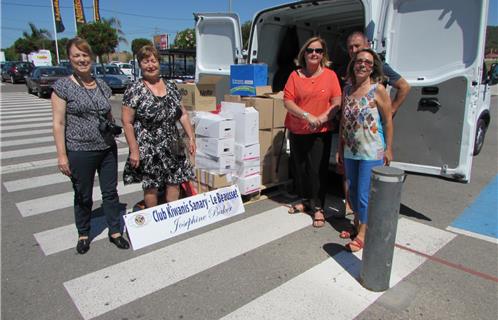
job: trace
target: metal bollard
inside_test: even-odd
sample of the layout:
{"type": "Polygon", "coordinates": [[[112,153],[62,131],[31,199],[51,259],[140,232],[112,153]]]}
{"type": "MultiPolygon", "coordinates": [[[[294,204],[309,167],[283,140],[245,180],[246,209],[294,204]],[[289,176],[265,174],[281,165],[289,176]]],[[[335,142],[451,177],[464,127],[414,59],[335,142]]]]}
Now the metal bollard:
{"type": "Polygon", "coordinates": [[[360,282],[366,289],[377,292],[388,290],[389,285],[398,219],[401,196],[402,185],[406,177],[403,170],[391,167],[382,166],[373,168],[369,196],[367,229],[365,239],[365,245],[362,257],[362,266],[360,274],[360,282]]]}

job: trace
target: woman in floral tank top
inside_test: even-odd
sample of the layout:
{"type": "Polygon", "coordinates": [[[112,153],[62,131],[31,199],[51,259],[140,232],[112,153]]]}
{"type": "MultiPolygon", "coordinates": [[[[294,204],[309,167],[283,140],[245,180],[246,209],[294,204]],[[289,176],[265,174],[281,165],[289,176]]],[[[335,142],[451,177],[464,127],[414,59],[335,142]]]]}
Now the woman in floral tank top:
{"type": "MultiPolygon", "coordinates": [[[[380,82],[383,78],[382,69],[382,63],[376,53],[370,49],[363,49],[357,52],[348,67],[348,76],[351,81],[344,89],[343,112],[340,131],[341,142],[339,148],[340,160],[345,166],[351,201],[355,217],[355,231],[356,237],[345,248],[354,252],[363,248],[367,224],[367,211],[371,172],[374,166],[389,165],[392,158],[392,151],[393,129],[391,114],[391,104],[389,96],[385,88],[380,82]]],[[[347,238],[352,237],[350,232],[343,231],[340,237],[347,238]]]]}

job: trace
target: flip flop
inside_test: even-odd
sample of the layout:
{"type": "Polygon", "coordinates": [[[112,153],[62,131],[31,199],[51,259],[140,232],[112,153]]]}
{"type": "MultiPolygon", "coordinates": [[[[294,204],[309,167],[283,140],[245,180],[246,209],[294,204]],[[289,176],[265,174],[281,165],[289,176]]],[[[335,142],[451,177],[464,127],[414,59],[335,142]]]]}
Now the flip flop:
{"type": "MultiPolygon", "coordinates": [[[[314,217],[313,219],[313,227],[318,228],[320,228],[324,226],[326,221],[324,217],[322,218],[318,218],[314,217]]],[[[315,212],[314,216],[315,216],[317,212],[319,212],[323,215],[322,216],[324,215],[323,210],[319,210],[315,212]]]]}
{"type": "Polygon", "coordinates": [[[291,205],[291,206],[288,211],[289,214],[293,214],[302,213],[305,211],[305,207],[304,204],[294,204],[296,205],[291,205]]]}
{"type": "Polygon", "coordinates": [[[345,245],[345,247],[348,251],[353,252],[357,252],[363,249],[364,245],[364,242],[358,238],[356,238],[352,240],[352,241],[345,245]],[[357,248],[353,248],[352,246],[356,247],[357,248]]]}

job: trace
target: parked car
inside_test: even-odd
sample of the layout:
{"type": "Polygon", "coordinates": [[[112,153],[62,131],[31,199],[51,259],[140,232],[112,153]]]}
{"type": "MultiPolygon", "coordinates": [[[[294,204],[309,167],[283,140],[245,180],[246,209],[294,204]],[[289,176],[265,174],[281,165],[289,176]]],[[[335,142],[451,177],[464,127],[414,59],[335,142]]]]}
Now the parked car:
{"type": "Polygon", "coordinates": [[[127,77],[131,80],[133,76],[133,67],[131,64],[127,63],[115,63],[127,77]]]}
{"type": "Polygon", "coordinates": [[[51,92],[53,83],[60,78],[65,77],[71,74],[65,67],[55,66],[57,67],[47,66],[43,66],[41,67],[35,67],[31,73],[26,77],[26,84],[28,93],[33,93],[37,94],[39,98],[47,97],[51,92]]]}
{"type": "Polygon", "coordinates": [[[33,68],[33,64],[29,62],[15,61],[9,61],[3,66],[1,74],[1,81],[4,82],[8,80],[12,83],[23,82],[25,81],[25,77],[31,72],[33,68]]]}
{"type": "Polygon", "coordinates": [[[67,69],[69,73],[72,73],[73,71],[71,64],[69,61],[60,61],[58,65],[58,66],[63,67],[67,69]]]}
{"type": "Polygon", "coordinates": [[[94,64],[92,67],[92,74],[97,78],[103,79],[106,83],[112,90],[114,92],[120,91],[120,92],[124,91],[131,82],[129,78],[123,73],[119,67],[113,64],[94,64]]]}

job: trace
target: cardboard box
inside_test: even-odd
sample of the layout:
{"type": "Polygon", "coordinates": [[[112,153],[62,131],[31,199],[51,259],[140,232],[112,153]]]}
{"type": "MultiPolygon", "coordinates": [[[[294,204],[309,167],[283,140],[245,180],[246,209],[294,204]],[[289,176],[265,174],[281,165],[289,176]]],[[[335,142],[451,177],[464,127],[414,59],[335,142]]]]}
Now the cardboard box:
{"type": "Polygon", "coordinates": [[[235,95],[225,94],[224,97],[223,101],[230,102],[240,102],[242,101],[242,97],[239,95],[235,95]]]}
{"type": "Polygon", "coordinates": [[[260,147],[259,143],[258,143],[251,145],[246,146],[242,144],[236,143],[235,144],[234,151],[235,156],[235,160],[239,162],[251,162],[256,161],[259,165],[260,157],[260,147]]]}
{"type": "Polygon", "coordinates": [[[207,137],[218,138],[235,138],[235,121],[232,119],[228,119],[219,115],[214,114],[207,112],[196,112],[193,119],[195,126],[195,131],[196,135],[207,137]]]}
{"type": "Polygon", "coordinates": [[[273,101],[273,122],[272,126],[273,128],[277,128],[284,127],[285,125],[285,120],[287,113],[287,109],[286,109],[284,104],[284,100],[279,98],[274,98],[273,101]]]}
{"type": "Polygon", "coordinates": [[[216,110],[216,84],[204,84],[184,83],[182,84],[177,84],[178,89],[182,95],[182,102],[187,110],[206,111],[212,111],[216,110]]]}
{"type": "Polygon", "coordinates": [[[258,111],[254,108],[250,107],[246,107],[244,103],[239,103],[227,102],[223,101],[221,104],[221,110],[220,115],[228,117],[232,115],[235,121],[236,130],[235,131],[235,142],[241,144],[246,145],[250,145],[255,144],[259,142],[259,116],[258,111]]]}
{"type": "Polygon", "coordinates": [[[236,65],[231,65],[230,70],[230,92],[232,95],[253,96],[257,95],[256,87],[266,86],[268,83],[268,66],[265,64],[240,64],[236,65]]]}
{"type": "Polygon", "coordinates": [[[215,189],[232,185],[233,183],[233,179],[231,175],[227,173],[212,171],[200,169],[196,169],[196,174],[197,178],[201,184],[206,185],[215,189]]]}
{"type": "Polygon", "coordinates": [[[238,177],[248,177],[256,174],[260,174],[260,165],[259,158],[256,163],[248,164],[246,163],[236,162],[236,168],[235,175],[238,177]]]}
{"type": "Polygon", "coordinates": [[[254,107],[259,113],[259,129],[268,129],[272,128],[273,124],[274,103],[273,99],[258,97],[245,97],[241,100],[249,107],[254,107]]]}
{"type": "Polygon", "coordinates": [[[261,177],[259,174],[255,174],[255,175],[247,177],[241,178],[243,177],[238,177],[235,181],[239,188],[240,193],[244,195],[245,194],[250,194],[259,191],[261,186],[261,177]]]}
{"type": "Polygon", "coordinates": [[[219,171],[224,173],[231,170],[235,170],[235,159],[234,155],[225,155],[218,157],[214,157],[203,153],[198,150],[195,157],[195,166],[200,169],[219,171]]]}
{"type": "Polygon", "coordinates": [[[259,134],[260,154],[260,158],[263,160],[267,155],[271,155],[272,145],[272,130],[259,130],[259,134]]]}
{"type": "Polygon", "coordinates": [[[278,155],[280,153],[285,153],[286,151],[286,137],[284,134],[285,128],[273,128],[272,131],[272,147],[273,153],[274,155],[278,155]]]}
{"type": "Polygon", "coordinates": [[[234,155],[234,138],[222,138],[224,139],[216,138],[210,138],[198,136],[196,139],[197,150],[201,151],[203,153],[213,156],[218,157],[224,155],[234,155]]]}

